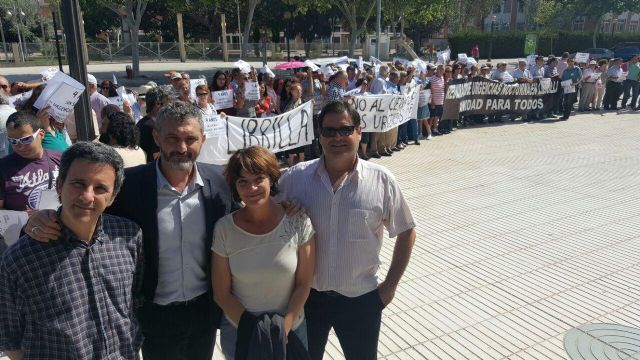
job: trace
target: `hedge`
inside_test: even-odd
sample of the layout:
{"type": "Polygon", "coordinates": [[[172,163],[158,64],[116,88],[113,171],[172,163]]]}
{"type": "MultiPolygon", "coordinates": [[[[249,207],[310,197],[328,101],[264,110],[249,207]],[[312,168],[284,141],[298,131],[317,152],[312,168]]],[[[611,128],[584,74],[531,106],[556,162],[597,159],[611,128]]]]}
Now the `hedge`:
{"type": "MultiPolygon", "coordinates": [[[[448,38],[453,58],[459,53],[471,54],[471,49],[477,44],[480,50],[480,58],[487,58],[490,50],[490,42],[493,41],[492,58],[513,58],[525,56],[524,51],[525,32],[485,32],[471,31],[452,34],[448,38]]],[[[543,33],[538,33],[538,53],[543,55],[554,54],[560,54],[565,51],[574,52],[592,47],[592,32],[559,32],[555,34],[543,33]]],[[[597,47],[611,48],[616,44],[622,42],[640,42],[640,33],[626,33],[604,34],[600,33],[597,37],[597,47]]]]}

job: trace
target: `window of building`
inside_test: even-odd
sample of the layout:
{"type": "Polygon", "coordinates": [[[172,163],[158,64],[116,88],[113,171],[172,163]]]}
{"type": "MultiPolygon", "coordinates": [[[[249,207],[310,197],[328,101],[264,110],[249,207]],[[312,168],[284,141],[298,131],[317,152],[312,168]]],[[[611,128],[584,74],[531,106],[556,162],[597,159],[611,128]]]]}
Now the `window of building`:
{"type": "Polygon", "coordinates": [[[615,31],[618,32],[623,32],[625,27],[625,23],[626,21],[622,19],[618,19],[618,22],[616,24],[615,31]]]}
{"type": "Polygon", "coordinates": [[[573,31],[584,31],[585,22],[584,18],[579,17],[575,19],[573,23],[573,31]]]}
{"type": "Polygon", "coordinates": [[[639,24],[640,23],[636,20],[632,20],[634,21],[630,21],[629,26],[629,31],[632,32],[638,32],[639,24]]]}
{"type": "Polygon", "coordinates": [[[611,25],[609,21],[604,21],[603,24],[602,28],[604,33],[610,33],[611,31],[611,25]]]}

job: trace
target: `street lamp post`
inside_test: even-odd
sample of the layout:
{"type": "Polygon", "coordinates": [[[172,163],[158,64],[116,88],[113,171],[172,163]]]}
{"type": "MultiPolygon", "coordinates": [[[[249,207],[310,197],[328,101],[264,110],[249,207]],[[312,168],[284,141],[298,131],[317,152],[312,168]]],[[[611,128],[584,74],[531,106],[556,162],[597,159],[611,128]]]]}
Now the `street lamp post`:
{"type": "Polygon", "coordinates": [[[286,21],[286,28],[285,35],[287,50],[287,61],[289,62],[291,61],[290,50],[289,36],[290,30],[290,21],[292,14],[288,11],[284,12],[284,17],[286,21]]]}
{"type": "Polygon", "coordinates": [[[488,61],[491,61],[492,57],[493,38],[493,34],[495,26],[496,21],[496,17],[494,14],[491,21],[490,38],[489,48],[488,61]]]}

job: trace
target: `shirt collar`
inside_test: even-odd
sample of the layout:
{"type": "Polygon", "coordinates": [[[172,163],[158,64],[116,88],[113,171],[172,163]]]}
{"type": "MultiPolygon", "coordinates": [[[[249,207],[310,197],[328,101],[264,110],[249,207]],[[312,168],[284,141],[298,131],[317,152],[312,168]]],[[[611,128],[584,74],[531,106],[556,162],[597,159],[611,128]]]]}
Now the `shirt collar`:
{"type": "MultiPolygon", "coordinates": [[[[85,246],[90,247],[97,243],[104,244],[105,236],[103,225],[103,215],[101,214],[97,221],[92,240],[89,244],[81,240],[67,227],[59,220],[62,227],[61,234],[59,238],[55,241],[52,241],[52,244],[59,244],[63,245],[67,248],[72,248],[80,244],[85,246]]],[[[60,214],[62,210],[61,206],[57,211],[57,218],[60,219],[60,214]]]]}
{"type": "MultiPolygon", "coordinates": [[[[357,158],[356,163],[353,169],[348,173],[347,177],[350,181],[357,180],[364,180],[364,162],[357,158]]],[[[322,155],[315,165],[316,167],[314,171],[320,176],[325,175],[328,177],[328,174],[325,167],[325,163],[326,159],[324,155],[322,155]]]]}
{"type": "MultiPolygon", "coordinates": [[[[157,189],[160,190],[166,187],[166,188],[174,190],[176,189],[170,184],[162,173],[160,169],[159,164],[161,157],[159,157],[155,162],[157,182],[157,189]]],[[[189,191],[193,190],[197,186],[204,187],[204,183],[199,173],[197,163],[194,163],[194,170],[193,168],[194,173],[190,181],[185,190],[189,190],[189,191]]]]}

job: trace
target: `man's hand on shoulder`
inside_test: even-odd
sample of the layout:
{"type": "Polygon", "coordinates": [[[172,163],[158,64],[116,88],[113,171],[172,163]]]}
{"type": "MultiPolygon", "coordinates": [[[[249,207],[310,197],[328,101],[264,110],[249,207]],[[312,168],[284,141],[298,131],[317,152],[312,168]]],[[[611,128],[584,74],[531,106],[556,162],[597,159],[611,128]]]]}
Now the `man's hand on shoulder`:
{"type": "Polygon", "coordinates": [[[305,215],[306,213],[304,208],[295,200],[287,200],[280,202],[283,207],[287,216],[291,217],[299,215],[305,215]]]}
{"type": "Polygon", "coordinates": [[[61,233],[62,227],[57,221],[56,211],[52,210],[42,210],[40,211],[34,211],[32,215],[30,216],[24,229],[25,233],[34,239],[41,242],[47,242],[58,239],[61,233]]]}

